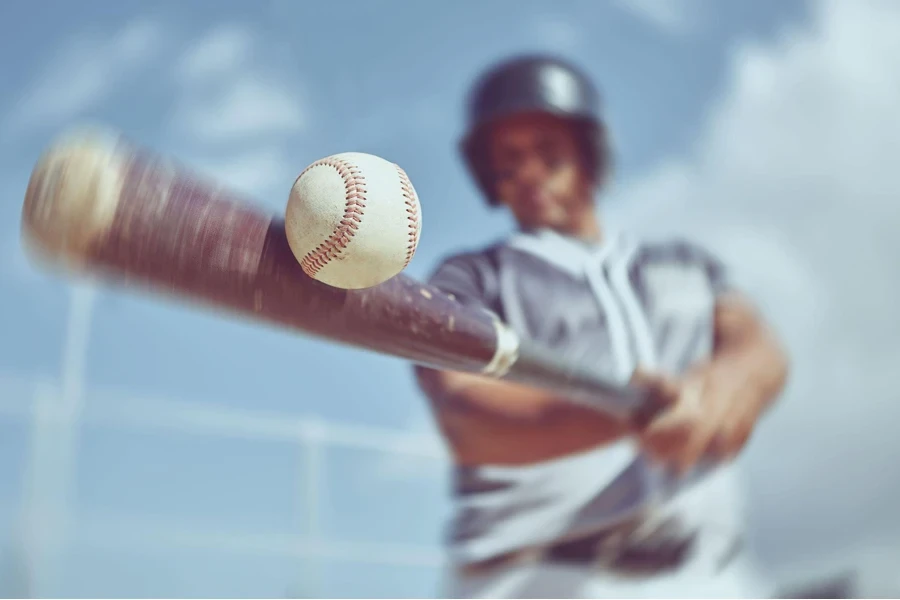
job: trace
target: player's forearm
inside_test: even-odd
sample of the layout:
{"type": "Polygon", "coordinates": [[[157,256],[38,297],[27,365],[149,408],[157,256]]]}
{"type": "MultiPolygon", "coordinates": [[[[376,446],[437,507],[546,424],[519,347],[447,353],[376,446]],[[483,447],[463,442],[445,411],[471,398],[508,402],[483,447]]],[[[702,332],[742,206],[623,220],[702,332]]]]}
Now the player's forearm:
{"type": "Polygon", "coordinates": [[[544,390],[466,374],[421,370],[419,381],[432,403],[441,429],[453,452],[456,461],[461,464],[519,465],[545,461],[602,446],[622,438],[629,431],[624,424],[610,416],[566,401],[544,390]]]}
{"type": "Polygon", "coordinates": [[[563,402],[549,391],[506,381],[465,373],[419,369],[417,373],[421,387],[435,403],[455,410],[507,419],[513,421],[532,422],[541,421],[546,422],[558,409],[558,405],[563,402]]]}
{"type": "Polygon", "coordinates": [[[548,424],[518,424],[505,420],[485,418],[464,420],[458,423],[451,420],[441,421],[441,426],[456,461],[460,464],[471,465],[484,464],[509,466],[539,463],[605,446],[623,438],[626,434],[618,427],[605,423],[597,423],[591,418],[573,418],[560,419],[548,424]]]}
{"type": "Polygon", "coordinates": [[[760,332],[736,345],[725,347],[714,356],[715,362],[725,366],[745,379],[748,385],[754,386],[765,409],[777,399],[786,385],[789,373],[789,365],[787,355],[775,339],[768,332],[760,332]]]}
{"type": "Polygon", "coordinates": [[[789,374],[789,358],[785,349],[772,329],[748,308],[739,304],[720,310],[717,316],[717,332],[713,360],[716,365],[729,370],[735,377],[739,377],[756,390],[764,409],[777,399],[786,385],[789,374]]]}
{"type": "Polygon", "coordinates": [[[614,417],[574,403],[550,390],[464,373],[418,369],[417,373],[420,385],[434,404],[454,413],[467,415],[473,418],[503,421],[519,425],[537,424],[546,429],[559,424],[563,427],[578,419],[604,424],[615,423],[617,427],[625,428],[614,417]]]}

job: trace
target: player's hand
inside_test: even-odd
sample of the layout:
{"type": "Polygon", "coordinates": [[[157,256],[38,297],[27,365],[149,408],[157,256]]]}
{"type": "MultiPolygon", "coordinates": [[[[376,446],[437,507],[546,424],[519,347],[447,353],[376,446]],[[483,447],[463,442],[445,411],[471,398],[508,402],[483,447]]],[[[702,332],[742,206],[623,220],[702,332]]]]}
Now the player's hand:
{"type": "Polygon", "coordinates": [[[702,459],[725,461],[733,459],[743,448],[749,439],[760,415],[762,403],[753,384],[727,364],[711,362],[698,365],[675,382],[667,382],[666,389],[673,395],[668,406],[647,424],[638,435],[641,445],[650,457],[682,473],[693,467],[702,459]]]}
{"type": "Polygon", "coordinates": [[[671,408],[677,403],[681,388],[678,380],[659,373],[655,373],[638,368],[633,374],[629,382],[630,387],[638,388],[645,397],[646,409],[641,415],[636,415],[631,425],[634,433],[641,434],[646,427],[660,412],[671,408]]]}

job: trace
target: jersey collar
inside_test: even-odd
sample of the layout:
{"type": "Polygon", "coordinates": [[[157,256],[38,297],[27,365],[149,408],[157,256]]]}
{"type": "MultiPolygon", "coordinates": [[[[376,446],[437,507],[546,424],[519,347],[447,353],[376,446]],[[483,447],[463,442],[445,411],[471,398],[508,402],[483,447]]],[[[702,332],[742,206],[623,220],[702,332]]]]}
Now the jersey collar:
{"type": "Polygon", "coordinates": [[[528,231],[521,231],[514,234],[509,238],[508,246],[538,257],[572,274],[582,274],[588,265],[601,262],[618,243],[621,237],[619,233],[614,231],[606,232],[602,242],[596,243],[589,243],[582,240],[560,234],[550,229],[539,229],[528,231]]]}

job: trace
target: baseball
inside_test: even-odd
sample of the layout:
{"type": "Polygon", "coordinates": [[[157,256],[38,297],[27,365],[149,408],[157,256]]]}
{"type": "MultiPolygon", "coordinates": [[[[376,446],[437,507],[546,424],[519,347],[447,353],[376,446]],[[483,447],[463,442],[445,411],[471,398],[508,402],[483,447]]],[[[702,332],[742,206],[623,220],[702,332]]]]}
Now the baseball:
{"type": "Polygon", "coordinates": [[[303,171],[292,186],[285,214],[285,225],[288,242],[294,255],[307,275],[331,286],[347,289],[358,289],[377,285],[400,273],[409,263],[416,250],[421,230],[421,211],[418,197],[406,173],[397,165],[375,155],[355,152],[333,155],[314,162],[303,171]]]}

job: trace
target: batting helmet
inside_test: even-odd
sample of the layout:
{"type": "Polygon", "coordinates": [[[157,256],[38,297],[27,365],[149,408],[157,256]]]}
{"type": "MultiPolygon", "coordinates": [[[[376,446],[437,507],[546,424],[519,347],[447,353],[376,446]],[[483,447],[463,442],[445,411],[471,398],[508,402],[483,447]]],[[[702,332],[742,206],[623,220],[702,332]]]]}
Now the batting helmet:
{"type": "Polygon", "coordinates": [[[602,173],[607,166],[609,152],[606,133],[601,116],[599,93],[585,74],[573,65],[557,57],[542,55],[524,55],[501,62],[484,73],[470,91],[467,118],[467,132],[460,144],[460,149],[467,167],[491,206],[499,204],[492,189],[492,176],[483,139],[484,128],[502,118],[528,112],[543,112],[563,118],[576,124],[583,135],[583,149],[589,165],[602,173]]]}

